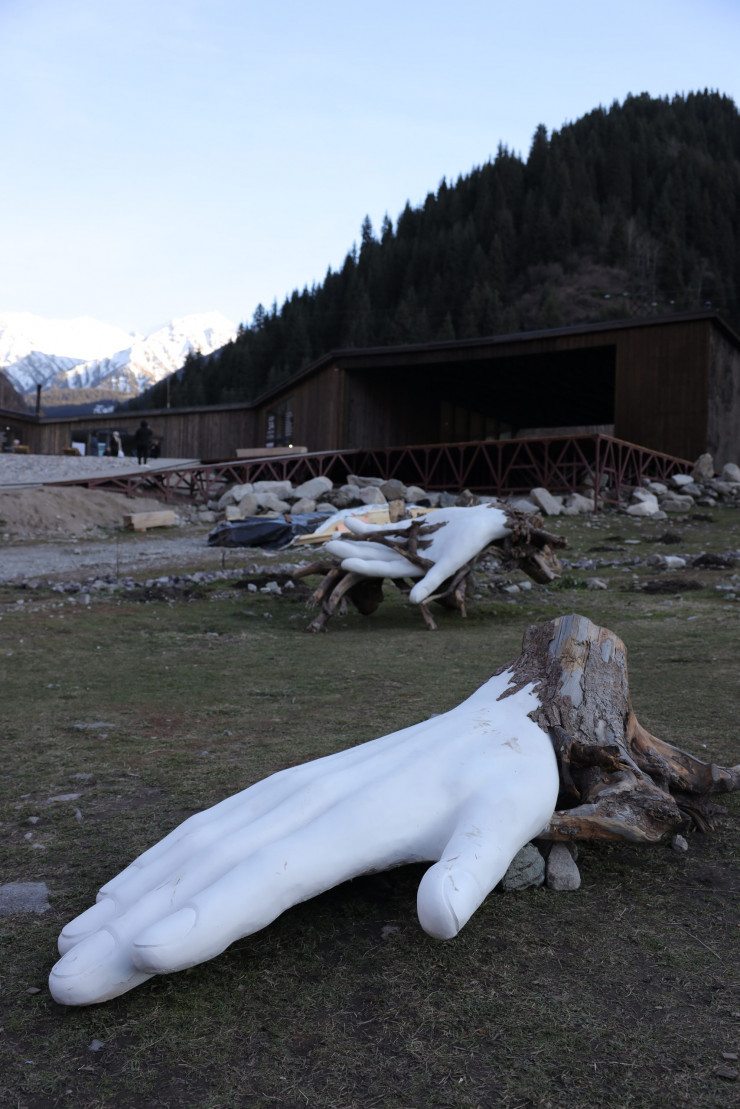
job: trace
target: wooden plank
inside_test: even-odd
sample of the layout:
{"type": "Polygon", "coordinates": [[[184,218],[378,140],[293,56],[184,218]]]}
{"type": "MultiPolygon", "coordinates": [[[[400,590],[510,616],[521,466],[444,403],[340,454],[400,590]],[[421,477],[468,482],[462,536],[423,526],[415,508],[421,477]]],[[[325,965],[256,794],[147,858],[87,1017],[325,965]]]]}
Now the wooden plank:
{"type": "Polygon", "coordinates": [[[236,459],[252,459],[265,457],[307,453],[307,446],[282,446],[279,447],[236,448],[236,459]]]}
{"type": "Polygon", "coordinates": [[[153,527],[174,526],[177,522],[177,518],[174,510],[161,510],[149,512],[126,514],[123,517],[123,523],[125,528],[137,531],[145,531],[149,528],[153,527]]]}

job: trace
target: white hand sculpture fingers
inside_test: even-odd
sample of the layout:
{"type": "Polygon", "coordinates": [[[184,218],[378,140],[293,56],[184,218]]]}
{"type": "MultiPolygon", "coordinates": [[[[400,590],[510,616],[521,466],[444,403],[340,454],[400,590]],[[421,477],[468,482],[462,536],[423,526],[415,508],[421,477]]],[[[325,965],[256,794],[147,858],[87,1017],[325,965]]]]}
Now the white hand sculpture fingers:
{"type": "Polygon", "coordinates": [[[86,1004],[114,997],[159,971],[181,968],[211,957],[235,939],[264,926],[289,906],[357,874],[424,859],[441,859],[424,879],[419,900],[420,920],[433,935],[449,936],[459,929],[498,878],[518,848],[545,825],[555,804],[558,775],[549,739],[527,716],[538,701],[530,687],[505,697],[510,675],[503,672],[450,712],[359,746],[277,774],[184,823],[101,890],[101,900],[64,930],[59,947],[65,953],[50,975],[52,995],[65,1004],[86,1004]]]}
{"type": "Polygon", "coordinates": [[[384,813],[380,826],[378,820],[381,801],[378,790],[373,789],[350,799],[284,839],[265,846],[224,874],[221,878],[187,900],[181,909],[135,936],[132,955],[138,969],[146,973],[160,973],[183,969],[215,956],[238,939],[262,929],[290,907],[360,874],[433,857],[442,849],[437,820],[432,812],[423,826],[409,828],[400,809],[384,813]]]}
{"type": "Polygon", "coordinates": [[[358,535],[362,535],[369,534],[376,531],[401,531],[411,526],[411,519],[398,521],[394,524],[375,524],[364,521],[357,517],[347,516],[344,521],[348,529],[352,532],[358,535]]]}
{"type": "Polygon", "coordinates": [[[393,579],[409,577],[417,578],[424,572],[405,559],[394,557],[387,557],[385,561],[378,559],[369,561],[361,557],[349,558],[344,558],[341,564],[343,569],[348,572],[358,573],[366,577],[387,577],[393,579]]]}
{"type": "Polygon", "coordinates": [[[339,539],[333,540],[326,544],[326,548],[329,552],[342,560],[342,568],[350,572],[357,572],[369,577],[381,577],[386,576],[394,578],[409,576],[418,577],[424,572],[406,559],[402,552],[396,552],[378,543],[339,539]]]}
{"type": "Polygon", "coordinates": [[[512,774],[499,783],[498,796],[486,788],[463,804],[457,825],[438,862],[426,871],[420,884],[417,897],[417,910],[420,923],[426,932],[438,939],[450,939],[458,933],[501,879],[517,852],[546,826],[555,806],[558,790],[558,773],[556,759],[548,737],[539,731],[542,741],[539,756],[533,752],[535,761],[517,767],[512,758],[512,774]]]}

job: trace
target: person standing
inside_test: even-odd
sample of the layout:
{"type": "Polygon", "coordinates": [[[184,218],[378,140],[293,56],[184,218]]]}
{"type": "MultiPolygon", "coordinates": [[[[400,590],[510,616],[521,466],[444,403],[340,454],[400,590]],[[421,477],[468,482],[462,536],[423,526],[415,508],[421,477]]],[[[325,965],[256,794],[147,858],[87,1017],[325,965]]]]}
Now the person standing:
{"type": "Polygon", "coordinates": [[[146,420],[142,420],[135,433],[135,440],[138,464],[147,465],[152,441],[152,432],[146,420]]]}

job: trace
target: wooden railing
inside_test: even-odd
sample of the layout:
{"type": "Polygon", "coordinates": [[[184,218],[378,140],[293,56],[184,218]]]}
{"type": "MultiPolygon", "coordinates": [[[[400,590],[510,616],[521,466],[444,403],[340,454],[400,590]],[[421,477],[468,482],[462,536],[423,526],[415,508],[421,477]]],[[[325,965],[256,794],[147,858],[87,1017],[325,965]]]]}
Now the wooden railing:
{"type": "Polygon", "coordinates": [[[183,499],[205,504],[231,484],[270,480],[289,480],[295,485],[321,474],[342,485],[349,474],[393,478],[431,490],[463,491],[500,495],[525,492],[541,486],[556,494],[587,488],[593,491],[595,510],[602,503],[616,502],[624,488],[640,485],[645,477],[662,482],[675,473],[687,473],[693,463],[602,434],[594,434],[381,448],[367,448],[193,464],[170,470],[140,471],[104,478],[85,478],[61,483],[110,488],[131,495],[154,495],[168,503],[183,499]]]}

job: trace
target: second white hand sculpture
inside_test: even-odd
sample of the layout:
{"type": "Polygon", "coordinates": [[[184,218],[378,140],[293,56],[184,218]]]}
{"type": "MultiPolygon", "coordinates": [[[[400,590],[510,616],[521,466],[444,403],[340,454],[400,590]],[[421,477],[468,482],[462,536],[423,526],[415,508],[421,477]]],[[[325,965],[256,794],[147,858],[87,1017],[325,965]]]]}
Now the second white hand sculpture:
{"type": "Polygon", "coordinates": [[[216,956],[231,943],[266,926],[284,910],[354,876],[415,861],[432,861],[418,888],[418,916],[423,929],[441,940],[455,936],[503,875],[517,851],[538,833],[554,839],[596,837],[655,842],[689,816],[702,827],[702,795],[740,787],[740,766],[730,770],[707,765],[648,734],[638,723],[630,705],[624,646],[613,633],[571,615],[527,631],[521,656],[453,710],[385,737],[276,774],[186,821],[100,890],[97,904],[67,925],[59,939],[61,958],[50,974],[51,993],[61,1004],[80,1005],[112,999],[156,974],[183,969],[216,956]],[[559,792],[566,810],[554,812],[559,792]]]}
{"type": "Polygon", "coordinates": [[[309,626],[308,631],[325,630],[328,621],[347,596],[365,616],[375,611],[383,599],[382,580],[388,577],[407,592],[412,603],[419,605],[428,627],[434,631],[436,627],[427,603],[434,600],[459,608],[465,616],[465,580],[479,557],[485,550],[497,556],[504,567],[521,569],[537,582],[549,582],[559,575],[560,565],[554,551],[555,547],[565,546],[565,538],[544,531],[539,517],[528,517],[513,509],[489,503],[467,507],[456,506],[435,510],[426,515],[388,525],[367,524],[350,516],[344,522],[353,535],[329,541],[324,549],[341,561],[337,564],[318,563],[302,567],[294,576],[303,577],[317,572],[326,575],[312,596],[312,603],[320,606],[319,613],[309,626]],[[415,582],[410,589],[405,581],[408,577],[415,582]]]}

